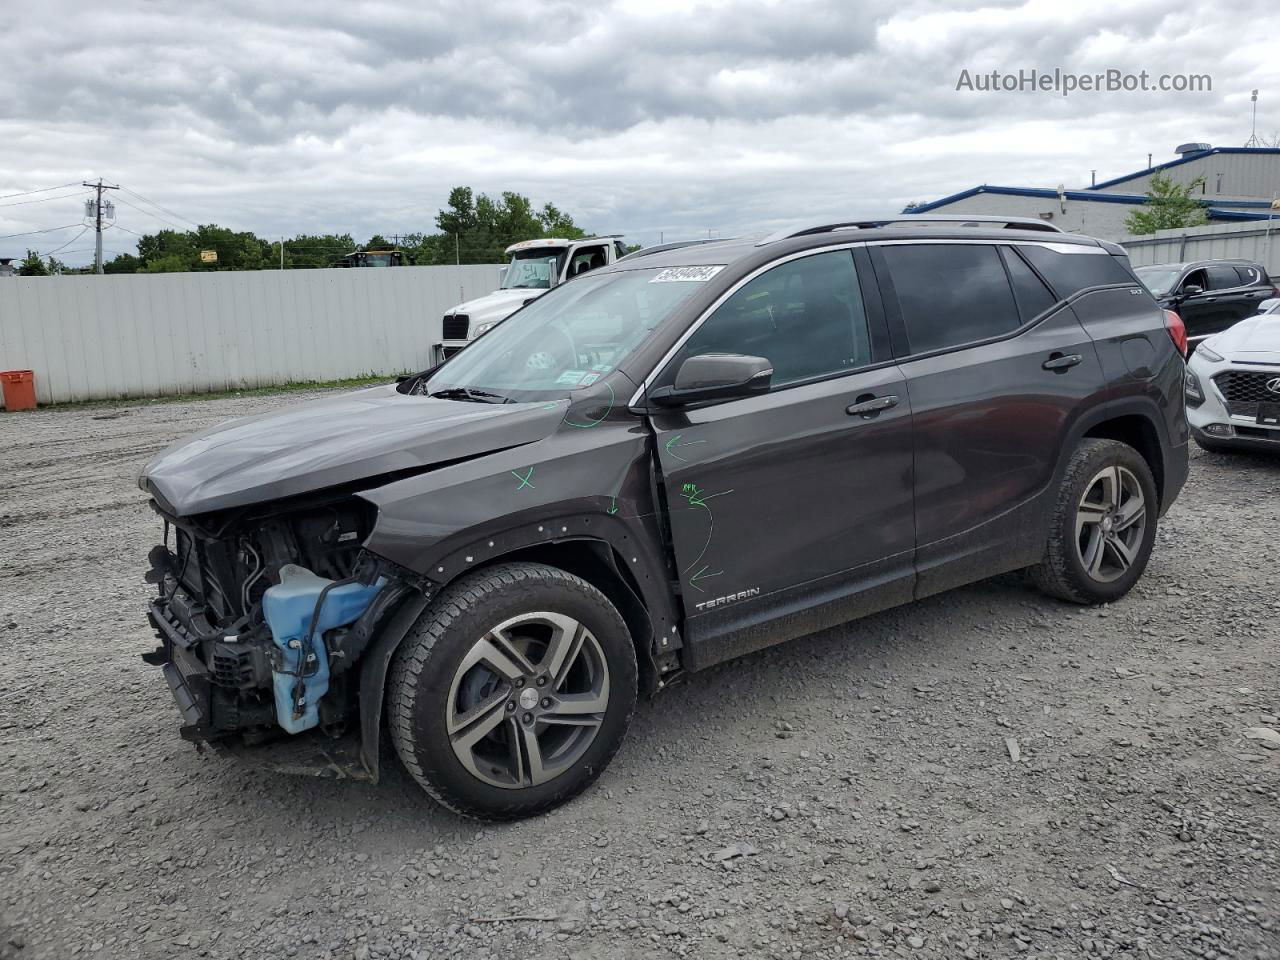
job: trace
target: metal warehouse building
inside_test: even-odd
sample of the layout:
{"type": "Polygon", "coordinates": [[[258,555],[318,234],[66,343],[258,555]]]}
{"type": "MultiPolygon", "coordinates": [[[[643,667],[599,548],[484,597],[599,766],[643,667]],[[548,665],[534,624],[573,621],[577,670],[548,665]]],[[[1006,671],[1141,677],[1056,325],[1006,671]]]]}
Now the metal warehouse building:
{"type": "Polygon", "coordinates": [[[1273,200],[1280,191],[1280,148],[1213,147],[1202,143],[1190,143],[1176,148],[1180,158],[1079,190],[981,185],[935,201],[908,207],[903,213],[937,212],[1038,217],[1064,229],[1115,241],[1128,235],[1123,222],[1132,211],[1146,202],[1152,174],[1160,173],[1183,185],[1204,177],[1200,191],[1210,223],[1263,220],[1269,217],[1273,200]]]}

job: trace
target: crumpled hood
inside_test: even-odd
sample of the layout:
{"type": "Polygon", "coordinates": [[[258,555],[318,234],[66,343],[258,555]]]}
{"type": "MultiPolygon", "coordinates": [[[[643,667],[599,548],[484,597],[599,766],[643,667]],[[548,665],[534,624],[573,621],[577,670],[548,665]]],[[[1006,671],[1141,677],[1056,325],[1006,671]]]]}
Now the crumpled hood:
{"type": "Polygon", "coordinates": [[[473,332],[477,325],[497,319],[502,319],[519,309],[528,300],[534,299],[546,293],[546,289],[531,288],[498,290],[485,296],[461,303],[449,310],[448,314],[466,314],[470,319],[470,328],[473,332]]]}
{"type": "Polygon", "coordinates": [[[1245,319],[1212,338],[1210,342],[1212,350],[1226,357],[1236,357],[1247,362],[1265,363],[1280,362],[1280,314],[1264,314],[1245,319]]]}
{"type": "Polygon", "coordinates": [[[469,458],[539,440],[553,432],[564,415],[564,406],[543,403],[487,404],[404,395],[391,384],[295,405],[278,412],[228,421],[172,445],[151,460],[139,475],[139,485],[179,517],[274,500],[400,471],[426,468],[436,464],[469,458]]]}

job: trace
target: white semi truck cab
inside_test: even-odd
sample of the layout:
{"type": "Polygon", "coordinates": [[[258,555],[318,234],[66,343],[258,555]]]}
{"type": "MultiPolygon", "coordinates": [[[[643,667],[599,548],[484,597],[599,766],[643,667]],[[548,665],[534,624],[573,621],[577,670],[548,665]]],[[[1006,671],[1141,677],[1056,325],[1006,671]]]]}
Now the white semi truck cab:
{"type": "Polygon", "coordinates": [[[627,253],[619,235],[574,240],[553,238],[522,241],[511,245],[504,252],[509,259],[500,288],[488,295],[458,304],[443,314],[442,340],[433,346],[433,364],[440,363],[478,337],[487,332],[512,313],[557,285],[582,274],[615,262],[627,253]]]}

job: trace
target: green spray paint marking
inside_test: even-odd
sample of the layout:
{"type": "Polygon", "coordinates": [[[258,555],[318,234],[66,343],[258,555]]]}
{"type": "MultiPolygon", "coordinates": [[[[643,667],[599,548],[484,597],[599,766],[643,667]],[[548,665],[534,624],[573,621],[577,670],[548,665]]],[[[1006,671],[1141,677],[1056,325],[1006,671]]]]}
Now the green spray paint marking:
{"type": "Polygon", "coordinates": [[[705,443],[705,440],[685,441],[681,440],[682,435],[677,434],[667,440],[664,446],[667,453],[675,459],[686,463],[687,459],[675,453],[674,448],[678,446],[684,446],[705,443]]]}
{"type": "Polygon", "coordinates": [[[714,494],[707,494],[699,488],[697,484],[693,483],[685,483],[683,486],[681,496],[685,498],[691,506],[705,507],[706,501],[713,498],[735,492],[731,489],[714,494]]]}
{"type": "Polygon", "coordinates": [[[607,513],[611,516],[617,514],[618,510],[617,501],[616,497],[611,497],[611,505],[607,513]]]}
{"type": "Polygon", "coordinates": [[[720,575],[723,571],[708,575],[706,565],[699,567],[712,542],[714,530],[714,517],[711,509],[707,504],[708,500],[733,492],[732,489],[709,495],[695,483],[682,484],[681,496],[693,507],[699,507],[707,512],[708,516],[707,538],[702,549],[697,556],[685,569],[685,573],[698,568],[689,580],[689,585],[701,592],[702,588],[696,585],[696,580],[720,575]]]}
{"type": "Polygon", "coordinates": [[[610,399],[607,407],[604,413],[597,419],[584,423],[578,423],[565,419],[563,422],[568,426],[580,428],[590,428],[595,426],[604,421],[610,414],[616,402],[616,395],[611,385],[607,382],[603,384],[610,394],[610,399]]]}
{"type": "Polygon", "coordinates": [[[712,573],[706,573],[709,565],[705,565],[692,575],[689,580],[689,585],[702,592],[702,588],[697,585],[697,581],[716,577],[722,575],[724,571],[719,571],[712,573]]]}
{"type": "Polygon", "coordinates": [[[519,486],[515,489],[518,491],[527,487],[531,489],[536,489],[530,481],[534,471],[534,467],[528,467],[527,473],[523,476],[517,471],[511,471],[512,475],[521,481],[519,486]]]}

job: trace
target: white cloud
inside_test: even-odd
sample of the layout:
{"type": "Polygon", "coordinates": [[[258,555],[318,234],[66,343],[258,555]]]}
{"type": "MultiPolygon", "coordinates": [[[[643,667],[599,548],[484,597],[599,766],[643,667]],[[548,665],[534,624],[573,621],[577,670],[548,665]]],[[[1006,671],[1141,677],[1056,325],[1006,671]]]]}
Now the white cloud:
{"type": "MultiPolygon", "coordinates": [[[[69,0],[51,0],[7,23],[0,37],[6,91],[0,110],[0,194],[103,175],[158,201],[184,218],[277,235],[333,229],[363,236],[428,228],[452,185],[518,190],[568,209],[584,226],[641,240],[739,232],[827,214],[876,215],[985,182],[1075,187],[1133,170],[1189,138],[1238,145],[1248,136],[1248,90],[1263,87],[1259,126],[1265,134],[1280,126],[1278,62],[1264,43],[1277,16],[1263,2],[1240,4],[1229,17],[1249,29],[1206,29],[1206,10],[1182,0],[1119,6],[1107,0],[957,3],[731,2],[699,4],[651,2],[345,3],[299,0],[225,2],[217,10],[127,0],[93,11],[69,0]],[[959,71],[1032,68],[1088,72],[1107,68],[1213,74],[1213,91],[1205,94],[981,94],[954,90],[959,71]]],[[[0,236],[79,221],[78,198],[0,208],[0,236]]],[[[122,204],[120,226],[145,232],[166,225],[122,204]]],[[[45,250],[75,235],[70,231],[28,238],[45,250]]],[[[0,255],[22,254],[27,238],[0,241],[0,255]]],[[[107,247],[132,248],[131,237],[118,231],[107,247]]]]}

